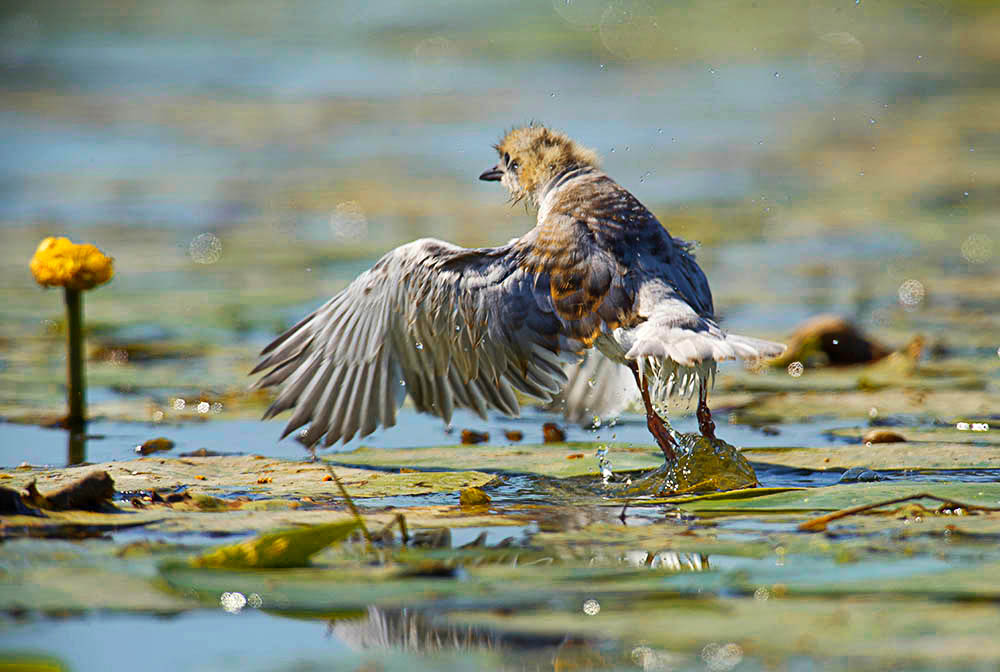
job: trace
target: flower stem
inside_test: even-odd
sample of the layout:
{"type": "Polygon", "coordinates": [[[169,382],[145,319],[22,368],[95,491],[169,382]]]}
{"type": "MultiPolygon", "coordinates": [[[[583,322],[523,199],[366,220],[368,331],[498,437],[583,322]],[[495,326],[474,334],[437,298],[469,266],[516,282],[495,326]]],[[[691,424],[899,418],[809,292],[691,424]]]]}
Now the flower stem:
{"type": "Polygon", "coordinates": [[[67,391],[69,411],[66,421],[66,427],[72,431],[79,431],[84,428],[86,419],[85,408],[85,384],[83,350],[83,326],[82,291],[65,287],[65,299],[67,310],[67,345],[68,349],[67,358],[67,391]]]}

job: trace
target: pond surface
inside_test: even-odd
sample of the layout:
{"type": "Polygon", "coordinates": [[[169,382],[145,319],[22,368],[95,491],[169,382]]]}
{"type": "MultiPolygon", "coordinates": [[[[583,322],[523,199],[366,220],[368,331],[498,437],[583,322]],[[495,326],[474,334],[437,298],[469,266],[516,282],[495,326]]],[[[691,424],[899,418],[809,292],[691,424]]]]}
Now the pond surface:
{"type": "MultiPolygon", "coordinates": [[[[996,669],[1000,476],[1000,83],[997,79],[999,12],[990,3],[816,2],[666,4],[594,0],[479,4],[297,1],[268,5],[152,1],[136,3],[43,2],[0,10],[0,400],[0,485],[54,490],[95,467],[65,468],[81,459],[113,474],[118,514],[54,513],[0,518],[0,663],[41,660],[69,670],[150,669],[537,670],[996,669]],[[831,368],[803,349],[804,368],[723,366],[712,399],[719,436],[744,451],[764,488],[739,494],[623,500],[602,482],[597,450],[607,448],[615,486],[661,460],[635,407],[588,430],[529,405],[519,420],[458,411],[450,427],[404,407],[396,427],[321,453],[317,462],[293,438],[279,441],[283,420],[259,421],[271,397],[247,391],[257,351],[398,244],[430,235],[468,246],[501,244],[531,228],[533,216],[475,177],[496,159],[492,146],[504,129],[538,119],[598,150],[606,170],[652,209],[673,235],[694,240],[726,329],[789,343],[801,323],[825,312],[839,315],[894,354],[876,363],[831,368]],[[93,243],[115,258],[115,279],[85,296],[90,421],[83,445],[47,425],[65,411],[65,327],[61,295],[35,286],[26,265],[39,240],[51,234],[93,243]],[[192,557],[278,529],[351,519],[328,468],[342,480],[371,528],[387,532],[372,549],[355,537],[319,552],[309,569],[233,572],[190,568],[192,557]],[[483,508],[460,507],[458,492],[474,482],[493,499],[483,508]],[[173,449],[139,459],[135,446],[162,435],[173,449]],[[566,431],[566,443],[543,444],[542,425],[554,420],[566,431]],[[490,433],[486,444],[460,445],[463,428],[490,433]],[[811,533],[800,526],[870,504],[811,533]],[[867,442],[875,428],[898,433],[901,443],[867,442]],[[262,601],[229,614],[233,592],[262,601]],[[413,535],[407,545],[397,526],[399,513],[413,535]],[[182,457],[202,448],[223,457],[182,457]],[[875,475],[851,480],[855,466],[875,475]]],[[[677,432],[695,431],[689,407],[669,412],[677,432]]]]}

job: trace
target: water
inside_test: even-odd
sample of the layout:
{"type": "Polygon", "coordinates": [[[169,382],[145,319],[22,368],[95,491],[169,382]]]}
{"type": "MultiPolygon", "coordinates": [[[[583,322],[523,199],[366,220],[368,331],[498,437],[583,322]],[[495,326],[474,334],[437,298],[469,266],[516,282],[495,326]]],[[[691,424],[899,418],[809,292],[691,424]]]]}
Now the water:
{"type": "MultiPolygon", "coordinates": [[[[283,426],[281,418],[271,421],[209,419],[202,422],[166,423],[132,423],[97,420],[88,424],[87,460],[93,463],[129,459],[136,457],[135,447],[149,439],[164,436],[175,442],[175,447],[164,455],[171,456],[204,448],[223,453],[254,454],[291,459],[307,459],[308,451],[292,438],[279,441],[283,426]]],[[[404,409],[399,413],[397,427],[375,431],[372,435],[320,452],[326,454],[348,452],[361,446],[396,448],[460,444],[460,429],[467,428],[488,432],[495,444],[507,445],[503,431],[514,428],[523,432],[525,444],[542,443],[541,425],[556,418],[528,407],[520,419],[494,414],[485,422],[472,412],[460,409],[455,412],[450,429],[438,418],[404,409]]],[[[41,466],[59,466],[65,464],[67,435],[64,431],[11,423],[0,423],[0,467],[13,467],[23,462],[41,466]]],[[[567,441],[600,441],[646,445],[652,443],[643,417],[629,416],[596,430],[560,423],[567,434],[567,441]]],[[[842,439],[825,436],[824,431],[842,425],[832,422],[782,424],[782,444],[830,445],[842,439]]],[[[735,445],[747,447],[774,445],[771,438],[749,425],[728,425],[725,430],[726,439],[735,445]]],[[[689,432],[696,428],[694,417],[683,417],[672,421],[678,431],[689,432]]]]}
{"type": "MultiPolygon", "coordinates": [[[[99,356],[89,363],[91,422],[85,456],[90,463],[130,460],[138,443],[162,435],[177,443],[166,457],[200,449],[304,461],[309,455],[295,440],[278,441],[284,422],[256,420],[266,403],[247,394],[247,373],[260,346],[328,298],[392,246],[427,235],[471,246],[503,243],[531,227],[532,217],[475,177],[496,159],[490,146],[506,128],[535,118],[565,131],[601,153],[607,171],[653,209],[673,234],[702,242],[697,255],[712,283],[717,311],[732,331],[779,339],[820,311],[843,314],[894,348],[925,335],[923,365],[964,366],[965,387],[946,371],[927,369],[887,390],[842,386],[803,422],[776,413],[763,425],[729,424],[727,416],[781,395],[788,415],[824,389],[745,393],[730,367],[720,373],[719,438],[741,447],[801,446],[832,451],[845,444],[832,430],[866,424],[872,405],[906,429],[991,421],[998,390],[997,205],[994,50],[997,19],[990,7],[901,3],[780,3],[759,7],[591,2],[472,4],[295,0],[277,5],[223,5],[189,0],[178,3],[41,3],[0,13],[0,372],[0,417],[55,415],[62,407],[61,298],[33,286],[24,266],[39,239],[59,232],[100,245],[116,257],[116,280],[86,297],[91,346],[168,345],[168,356],[116,364],[99,356]],[[224,405],[201,421],[172,422],[171,401],[224,405]]],[[[107,612],[0,622],[0,648],[51,652],[78,670],[115,668],[125,659],[151,669],[385,668],[480,669],[501,666],[486,648],[441,661],[355,648],[351,628],[248,610],[234,616],[215,606],[171,616],[107,612]]],[[[560,483],[529,475],[510,475],[490,492],[495,510],[536,507],[537,515],[522,525],[452,528],[456,547],[486,532],[488,545],[510,536],[526,545],[546,531],[602,525],[611,543],[618,509],[594,504],[600,481],[560,483]]],[[[692,670],[720,662],[708,653],[744,647],[741,669],[762,669],[777,659],[796,669],[863,666],[859,639],[830,648],[742,640],[721,618],[677,649],[644,646],[638,658],[591,639],[586,644],[606,660],[692,670]]],[[[810,538],[834,546],[819,562],[788,556],[785,566],[719,553],[700,584],[727,614],[746,595],[715,591],[710,581],[751,573],[769,584],[827,578],[945,571],[948,561],[917,552],[913,561],[829,559],[848,535],[810,538]]],[[[521,430],[526,444],[540,442],[548,416],[529,408],[519,420],[457,412],[450,433],[439,420],[403,409],[396,427],[334,449],[456,446],[463,428],[489,432],[497,447],[505,429],[521,430]]],[[[693,545],[717,527],[719,538],[749,545],[794,534],[800,520],[680,516],[661,506],[630,509],[624,528],[643,526],[693,545]]],[[[66,464],[66,432],[0,421],[0,467],[66,464]]],[[[525,657],[504,659],[506,669],[549,667],[567,631],[531,623],[512,642],[525,657]]],[[[567,426],[568,440],[651,446],[643,417],[629,414],[594,431],[567,426]]],[[[994,483],[1000,472],[987,468],[879,472],[887,483],[994,483]]],[[[755,464],[764,487],[834,486],[841,473],[755,464]]],[[[132,531],[111,533],[108,548],[152,538],[201,548],[219,540],[201,533],[132,531]]],[[[448,504],[451,493],[368,499],[365,510],[448,504]]],[[[905,637],[941,632],[977,607],[971,601],[936,622],[915,623],[905,637]]],[[[411,624],[403,614],[352,614],[373,629],[411,624]]],[[[602,598],[596,616],[553,600],[576,618],[613,619],[616,600],[602,598]]],[[[836,598],[831,613],[808,637],[824,635],[846,619],[836,598]]],[[[679,604],[671,622],[695,623],[706,610],[679,604]]],[[[987,516],[961,520],[992,539],[987,516]]],[[[898,660],[870,659],[871,669],[905,668],[898,660]]],[[[680,433],[696,429],[693,417],[671,418],[680,433]]],[[[988,637],[978,647],[965,640],[953,650],[988,652],[988,637]]],[[[498,631],[483,630],[473,639],[495,643],[498,631]]],[[[643,598],[670,599],[658,583],[643,598]]],[[[925,668],[946,668],[953,660],[937,658],[925,668]]],[[[616,611],[644,613],[631,602],[616,611]]]]}

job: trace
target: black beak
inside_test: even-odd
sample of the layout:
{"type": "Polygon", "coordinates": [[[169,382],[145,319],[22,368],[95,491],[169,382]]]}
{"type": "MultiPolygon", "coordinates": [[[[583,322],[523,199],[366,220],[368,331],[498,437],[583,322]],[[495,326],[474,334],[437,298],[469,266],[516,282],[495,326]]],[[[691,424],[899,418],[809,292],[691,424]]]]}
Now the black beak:
{"type": "Polygon", "coordinates": [[[495,167],[483,172],[479,177],[480,180],[485,181],[499,181],[502,179],[503,173],[499,168],[495,167]]]}

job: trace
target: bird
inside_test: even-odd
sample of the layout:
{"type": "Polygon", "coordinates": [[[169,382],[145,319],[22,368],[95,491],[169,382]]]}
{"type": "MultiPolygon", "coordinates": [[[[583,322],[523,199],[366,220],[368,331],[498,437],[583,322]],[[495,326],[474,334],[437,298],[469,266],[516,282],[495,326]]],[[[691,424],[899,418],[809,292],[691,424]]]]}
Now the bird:
{"type": "Polygon", "coordinates": [[[466,248],[428,237],[394,248],[331,299],[265,346],[251,375],[262,374],[254,388],[281,387],[263,419],[292,410],[282,438],[299,429],[298,439],[311,449],[321,442],[327,447],[395,425],[398,410],[408,395],[417,411],[436,415],[449,423],[455,408],[469,408],[485,419],[490,409],[515,417],[520,413],[518,393],[547,403],[571,383],[567,372],[584,357],[599,358],[590,370],[628,369],[643,402],[648,428],[668,463],[677,458],[677,440],[655,407],[673,397],[698,395],[697,418],[701,435],[715,440],[715,426],[706,400],[720,360],[757,360],[778,356],[786,349],[782,344],[726,332],[716,320],[709,282],[694,258],[693,245],[672,235],[643,204],[602,170],[597,154],[559,131],[534,123],[509,130],[494,147],[499,160],[478,178],[505,186],[511,203],[524,203],[537,212],[536,225],[522,236],[497,247],[466,248]]]}

